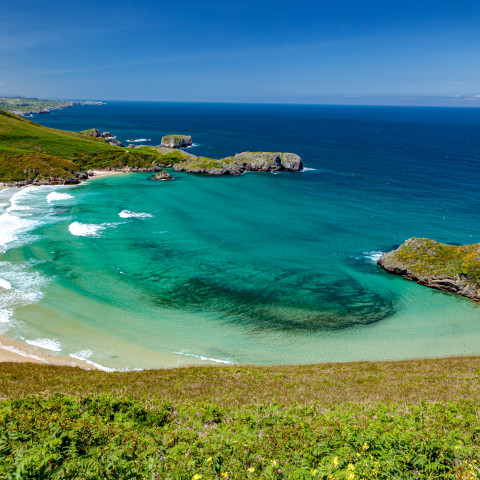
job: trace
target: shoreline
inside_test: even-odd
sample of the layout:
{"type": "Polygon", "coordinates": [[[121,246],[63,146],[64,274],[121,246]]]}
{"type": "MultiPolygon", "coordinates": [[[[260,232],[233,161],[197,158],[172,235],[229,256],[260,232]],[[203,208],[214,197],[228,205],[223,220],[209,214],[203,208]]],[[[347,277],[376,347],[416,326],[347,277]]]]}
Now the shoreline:
{"type": "Polygon", "coordinates": [[[87,179],[83,180],[76,184],[68,184],[48,183],[40,185],[33,185],[29,184],[25,185],[10,185],[0,184],[0,191],[10,188],[14,188],[19,189],[28,187],[32,186],[36,187],[47,186],[57,186],[66,187],[64,186],[74,187],[80,185],[84,182],[100,177],[110,176],[128,173],[137,173],[135,172],[118,171],[106,170],[94,170],[94,175],[87,178],[87,179]]]}
{"type": "Polygon", "coordinates": [[[87,362],[69,357],[68,359],[45,352],[38,353],[38,349],[31,348],[28,344],[14,340],[4,334],[0,334],[0,363],[8,362],[21,363],[31,363],[43,365],[53,365],[62,366],[79,367],[85,370],[100,370],[87,362]]]}

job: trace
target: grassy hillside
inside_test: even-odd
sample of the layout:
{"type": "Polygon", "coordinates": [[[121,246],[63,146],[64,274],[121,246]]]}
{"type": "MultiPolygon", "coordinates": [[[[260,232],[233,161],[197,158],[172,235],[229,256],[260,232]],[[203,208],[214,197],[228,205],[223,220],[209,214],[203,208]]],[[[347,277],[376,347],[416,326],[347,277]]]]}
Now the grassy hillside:
{"type": "Polygon", "coordinates": [[[478,403],[480,399],[480,357],[400,362],[335,364],[275,367],[214,367],[120,373],[89,372],[74,368],[25,364],[0,364],[0,394],[4,399],[0,404],[0,478],[45,479],[49,478],[174,479],[194,480],[231,478],[272,479],[478,479],[480,427],[478,403]]]}
{"type": "Polygon", "coordinates": [[[27,119],[21,118],[0,109],[0,152],[28,153],[33,152],[41,153],[58,156],[62,158],[70,159],[76,152],[81,151],[88,152],[113,151],[124,150],[119,147],[115,147],[104,142],[78,133],[49,128],[42,126],[27,119]]]}
{"type": "Polygon", "coordinates": [[[123,148],[110,145],[103,140],[79,133],[48,128],[4,111],[0,109],[0,182],[13,182],[24,181],[29,178],[47,178],[51,177],[64,178],[71,177],[73,171],[83,171],[89,169],[111,169],[128,167],[151,168],[157,157],[153,152],[129,152],[123,148]]]}

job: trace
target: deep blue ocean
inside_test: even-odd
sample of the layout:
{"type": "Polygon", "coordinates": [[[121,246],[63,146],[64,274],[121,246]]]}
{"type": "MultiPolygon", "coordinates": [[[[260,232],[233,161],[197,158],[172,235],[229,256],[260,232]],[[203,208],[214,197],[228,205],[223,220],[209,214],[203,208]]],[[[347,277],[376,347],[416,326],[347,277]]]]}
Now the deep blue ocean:
{"type": "Polygon", "coordinates": [[[191,135],[194,143],[188,152],[218,158],[245,151],[291,151],[301,156],[306,169],[297,173],[249,173],[236,177],[212,177],[172,172],[174,182],[154,182],[149,174],[124,174],[94,179],[74,187],[43,187],[0,191],[0,313],[0,332],[38,352],[84,359],[107,368],[147,368],[208,361],[212,362],[272,364],[354,360],[380,360],[480,353],[480,306],[468,300],[423,287],[383,272],[374,264],[380,253],[395,248],[409,237],[429,237],[444,243],[479,243],[480,108],[373,107],[110,102],[105,106],[84,106],[36,116],[33,120],[46,126],[76,131],[91,128],[109,131],[126,144],[130,138],[149,138],[157,146],[164,134],[179,133],[191,135]]]}

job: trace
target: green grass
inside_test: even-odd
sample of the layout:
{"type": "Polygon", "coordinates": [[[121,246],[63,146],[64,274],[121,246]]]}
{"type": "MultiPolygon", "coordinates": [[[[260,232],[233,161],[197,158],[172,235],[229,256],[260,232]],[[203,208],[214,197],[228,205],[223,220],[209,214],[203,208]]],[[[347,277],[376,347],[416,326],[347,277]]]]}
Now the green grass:
{"type": "Polygon", "coordinates": [[[453,358],[405,361],[399,362],[366,362],[333,364],[274,366],[269,367],[249,366],[186,368],[107,373],[99,371],[88,371],[71,367],[0,363],[0,399],[16,398],[27,395],[37,395],[47,396],[58,393],[77,396],[101,394],[130,395],[135,398],[149,400],[162,399],[183,404],[205,402],[223,406],[278,403],[292,405],[297,404],[308,405],[313,403],[338,404],[349,402],[369,403],[384,402],[419,403],[428,401],[443,402],[462,399],[480,402],[480,357],[453,358]]]}
{"type": "Polygon", "coordinates": [[[40,179],[59,178],[63,179],[73,177],[73,172],[80,170],[78,165],[73,162],[55,156],[38,153],[23,153],[17,154],[11,153],[5,153],[0,155],[0,180],[7,183],[20,182],[32,178],[40,179]]]}
{"type": "Polygon", "coordinates": [[[417,361],[262,367],[234,366],[109,373],[66,367],[25,364],[0,364],[0,391],[4,400],[0,402],[0,478],[43,479],[118,479],[210,479],[234,478],[269,479],[471,479],[478,478],[480,427],[479,413],[480,387],[480,357],[467,357],[417,361]]]}
{"type": "Polygon", "coordinates": [[[159,147],[143,146],[134,149],[130,149],[130,151],[134,151],[135,153],[139,153],[151,155],[155,156],[155,162],[162,165],[172,165],[188,161],[193,158],[191,156],[181,150],[175,149],[171,149],[164,147],[159,147]]]}
{"type": "Polygon", "coordinates": [[[4,152],[27,153],[35,152],[58,156],[62,158],[69,159],[77,152],[121,151],[121,147],[115,147],[104,142],[78,133],[54,129],[45,127],[26,119],[20,118],[7,112],[0,110],[0,153],[4,152]]]}
{"type": "Polygon", "coordinates": [[[196,157],[195,159],[191,159],[185,162],[185,166],[194,169],[214,169],[218,168],[223,169],[225,164],[230,164],[238,162],[234,157],[228,157],[220,159],[216,159],[205,157],[196,157]]]}

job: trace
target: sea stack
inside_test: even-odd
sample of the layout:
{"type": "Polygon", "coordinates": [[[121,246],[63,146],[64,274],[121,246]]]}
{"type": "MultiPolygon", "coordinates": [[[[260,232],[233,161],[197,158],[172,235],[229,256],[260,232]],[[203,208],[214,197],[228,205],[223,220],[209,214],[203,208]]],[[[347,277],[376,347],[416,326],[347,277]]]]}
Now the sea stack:
{"type": "Polygon", "coordinates": [[[444,244],[425,238],[410,238],[397,249],[383,254],[376,263],[388,272],[401,276],[407,279],[429,287],[458,294],[476,301],[480,301],[480,244],[472,244],[459,246],[444,244]]]}
{"type": "Polygon", "coordinates": [[[163,181],[168,180],[172,180],[172,179],[171,175],[166,171],[162,170],[161,171],[155,174],[152,178],[155,180],[159,180],[163,181]]]}
{"type": "Polygon", "coordinates": [[[192,141],[191,136],[185,135],[176,134],[167,135],[162,137],[161,144],[162,147],[175,148],[180,148],[187,147],[192,145],[192,141]]]}

